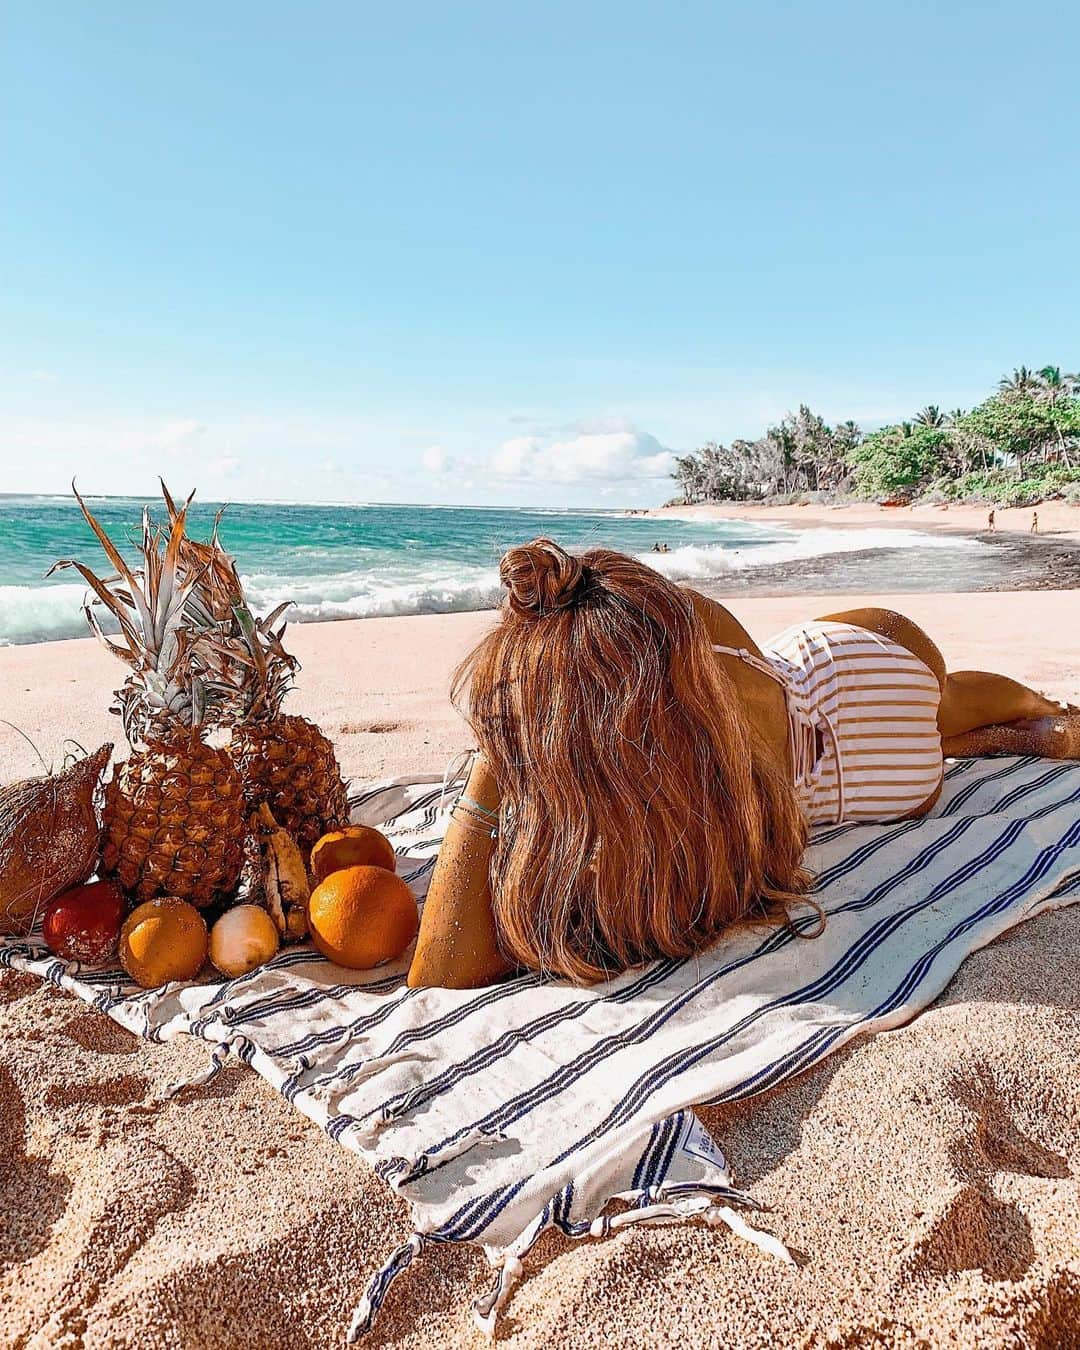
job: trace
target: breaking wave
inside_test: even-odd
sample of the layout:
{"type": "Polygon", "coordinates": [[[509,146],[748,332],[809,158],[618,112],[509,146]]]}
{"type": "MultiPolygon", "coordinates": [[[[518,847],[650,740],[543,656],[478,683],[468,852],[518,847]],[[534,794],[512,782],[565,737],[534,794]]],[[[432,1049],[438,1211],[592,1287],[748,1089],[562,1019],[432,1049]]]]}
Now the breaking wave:
{"type": "MultiPolygon", "coordinates": [[[[480,610],[497,605],[501,592],[496,568],[427,560],[411,569],[401,556],[383,564],[333,570],[334,549],[303,551],[303,564],[318,571],[253,571],[244,578],[255,610],[265,612],[286,599],[295,602],[289,615],[296,622],[480,610]]],[[[685,544],[666,553],[638,552],[637,556],[673,580],[706,582],[736,572],[791,563],[822,556],[881,549],[978,550],[984,546],[966,537],[898,529],[842,529],[816,528],[761,542],[685,544]]],[[[0,646],[85,636],[87,629],[81,610],[85,589],[79,584],[56,583],[36,585],[0,585],[0,646]]]]}

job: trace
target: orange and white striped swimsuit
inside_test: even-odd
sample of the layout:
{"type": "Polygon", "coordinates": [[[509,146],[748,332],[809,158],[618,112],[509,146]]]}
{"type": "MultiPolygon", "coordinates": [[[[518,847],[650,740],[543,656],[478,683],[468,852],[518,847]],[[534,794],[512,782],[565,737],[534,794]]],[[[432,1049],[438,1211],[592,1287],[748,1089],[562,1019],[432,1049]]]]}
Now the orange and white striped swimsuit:
{"type": "Polygon", "coordinates": [[[927,666],[899,643],[863,628],[839,622],[815,622],[790,627],[767,643],[762,659],[744,649],[716,647],[719,652],[737,656],[777,681],[785,691],[796,793],[808,824],[894,820],[907,814],[931,797],[942,781],[943,757],[937,718],[941,686],[927,666]]]}

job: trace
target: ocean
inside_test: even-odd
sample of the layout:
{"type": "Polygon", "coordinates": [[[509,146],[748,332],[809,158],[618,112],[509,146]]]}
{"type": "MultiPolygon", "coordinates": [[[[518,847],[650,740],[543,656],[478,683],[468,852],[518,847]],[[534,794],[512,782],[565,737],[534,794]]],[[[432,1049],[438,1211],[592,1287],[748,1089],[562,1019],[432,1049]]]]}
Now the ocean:
{"type": "MultiPolygon", "coordinates": [[[[638,555],[670,577],[709,587],[744,589],[749,580],[824,558],[904,556],[904,576],[941,579],[940,550],[951,552],[950,588],[957,589],[956,570],[966,550],[984,548],[970,540],[899,529],[791,529],[740,521],[687,521],[629,515],[623,512],[518,510],[372,504],[229,504],[221,523],[221,540],[237,561],[255,609],[264,613],[285,599],[293,601],[292,622],[482,609],[499,602],[498,559],[506,548],[544,533],[572,550],[600,544],[638,555]],[[652,552],[658,541],[671,551],[652,552]]],[[[47,580],[44,575],[55,559],[75,558],[107,576],[108,562],[73,499],[65,496],[0,496],[0,646],[83,636],[88,631],[81,607],[86,587],[72,570],[47,580]]],[[[139,529],[142,501],[128,498],[91,498],[90,508],[127,556],[139,529]]],[[[195,501],[188,530],[195,537],[207,537],[219,504],[195,501]]]]}

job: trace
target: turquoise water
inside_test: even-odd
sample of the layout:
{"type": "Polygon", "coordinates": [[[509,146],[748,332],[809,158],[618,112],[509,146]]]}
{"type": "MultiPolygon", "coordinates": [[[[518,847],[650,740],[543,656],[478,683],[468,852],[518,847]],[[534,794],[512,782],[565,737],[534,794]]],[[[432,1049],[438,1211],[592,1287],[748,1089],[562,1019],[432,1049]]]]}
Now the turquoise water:
{"type": "MultiPolygon", "coordinates": [[[[506,548],[545,533],[572,550],[601,544],[637,555],[673,579],[704,585],[718,593],[758,585],[754,578],[784,577],[785,590],[799,589],[801,572],[816,575],[809,560],[838,555],[829,566],[851,591],[866,581],[867,550],[876,550],[878,570],[919,590],[958,585],[966,566],[985,566],[984,547],[964,539],[901,529],[816,528],[797,530],[745,522],[660,519],[606,512],[517,510],[388,505],[238,504],[228,506],[220,529],[223,542],[236,559],[256,612],[266,612],[284,600],[294,601],[293,622],[488,608],[499,602],[498,560],[506,548]],[[661,540],[671,551],[659,554],[651,550],[661,540]]],[[[45,573],[56,559],[74,557],[107,576],[108,562],[72,497],[0,495],[0,646],[84,635],[87,630],[81,607],[86,588],[73,570],[45,580],[45,573]]],[[[90,507],[119,546],[133,558],[129,543],[139,532],[142,501],[129,498],[94,498],[90,507]]],[[[190,515],[190,534],[207,537],[219,504],[195,502],[190,515]]]]}
{"type": "MultiPolygon", "coordinates": [[[[546,533],[573,549],[602,544],[645,556],[668,574],[683,578],[714,576],[746,559],[792,537],[789,532],[735,522],[688,522],[599,513],[377,505],[348,506],[233,504],[228,507],[221,526],[221,539],[236,558],[256,609],[264,612],[286,598],[296,602],[291,618],[299,621],[484,608],[498,602],[497,559],[508,546],[546,533]],[[661,556],[650,551],[658,539],[672,550],[661,556]]],[[[43,575],[57,558],[76,557],[104,576],[109,570],[104,554],[71,497],[0,497],[0,645],[84,635],[87,630],[80,606],[85,589],[77,574],[69,570],[47,581],[43,575]]],[[[97,498],[90,507],[115,541],[123,548],[138,530],[142,500],[97,498]]],[[[208,535],[218,504],[195,502],[190,515],[190,532],[198,538],[208,535]]]]}

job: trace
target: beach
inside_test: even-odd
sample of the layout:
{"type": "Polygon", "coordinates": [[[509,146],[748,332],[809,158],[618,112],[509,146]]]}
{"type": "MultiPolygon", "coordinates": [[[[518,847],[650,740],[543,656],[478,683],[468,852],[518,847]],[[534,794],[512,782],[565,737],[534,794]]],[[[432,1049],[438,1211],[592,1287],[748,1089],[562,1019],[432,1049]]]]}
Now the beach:
{"type": "MultiPolygon", "coordinates": [[[[702,1115],[743,1184],[772,1209],[763,1220],[800,1254],[800,1269],[787,1269],[721,1230],[693,1226],[632,1228],[601,1242],[543,1239],[509,1308],[498,1341],[510,1345],[1062,1346],[1080,1344],[1080,1106],[1075,1085],[1080,1005],[1080,911],[1071,909],[1030,922],[970,959],[934,1007],[909,1026],[859,1042],[777,1091],[702,1115]]],[[[0,975],[0,1140],[9,1163],[0,1179],[0,1323],[11,1346],[226,1347],[339,1344],[367,1275],[411,1230],[406,1209],[360,1160],[333,1143],[248,1070],[234,1063],[212,1083],[160,1104],[162,1089],[205,1065],[205,1047],[185,1041],[145,1045],[72,998],[21,973],[0,975]]],[[[446,693],[452,669],[495,617],[482,611],[299,625],[289,635],[303,668],[289,708],[317,720],[336,743],[346,774],[359,780],[412,771],[438,773],[471,738],[446,693]]],[[[888,602],[928,628],[953,668],[998,669],[1060,698],[1080,699],[1080,589],[892,595],[888,602]]],[[[67,737],[90,749],[121,734],[106,708],[120,670],[93,640],[82,639],[0,649],[3,717],[29,735],[46,759],[59,762],[67,737]]],[[[396,1283],[369,1343],[418,1347],[481,1345],[468,1305],[490,1279],[482,1256],[470,1248],[442,1248],[396,1283]]],[[[733,608],[759,641],[797,619],[874,602],[872,594],[741,597],[733,608]]],[[[0,726],[0,782],[35,772],[34,752],[13,730],[0,726]]]]}
{"type": "Polygon", "coordinates": [[[756,502],[730,502],[664,506],[647,514],[658,519],[693,520],[727,519],[761,523],[772,522],[804,529],[825,526],[840,528],[901,528],[981,535],[989,533],[988,516],[993,508],[997,533],[1030,535],[1033,513],[1038,515],[1039,537],[1080,544],[1080,506],[1057,500],[1043,502],[1034,507],[995,507],[965,503],[917,503],[907,506],[885,507],[872,502],[841,502],[833,505],[818,503],[775,505],[756,502]]]}
{"type": "Polygon", "coordinates": [[[344,5],[74,7],[14,0],[4,27],[4,298],[0,340],[0,915],[15,932],[0,935],[0,1350],[1000,1350],[1080,1350],[1080,291],[1073,257],[1080,178],[1062,159],[1079,126],[1080,5],[1026,23],[968,5],[344,5]],[[926,631],[955,682],[902,621],[843,628],[849,611],[895,610],[926,631]],[[941,764],[947,744],[1046,751],[941,764]],[[449,691],[474,679],[485,754],[449,691]],[[505,608],[515,626],[478,651],[505,608]]]}
{"type": "Polygon", "coordinates": [[[940,590],[993,591],[1070,588],[1080,584],[1080,506],[1052,500],[1033,507],[995,508],[994,530],[989,529],[989,506],[917,503],[911,506],[891,507],[849,501],[831,505],[817,503],[774,505],[752,502],[728,502],[662,507],[648,514],[659,522],[704,523],[798,531],[801,539],[816,542],[801,555],[735,572],[719,581],[698,582],[711,594],[763,596],[851,590],[853,584],[879,595],[940,590]],[[941,552],[927,545],[950,543],[956,544],[958,552],[941,552]],[[1038,514],[1038,534],[1032,532],[1033,514],[1038,514]],[[903,540],[902,561],[896,546],[903,540]]]}

